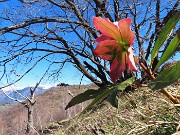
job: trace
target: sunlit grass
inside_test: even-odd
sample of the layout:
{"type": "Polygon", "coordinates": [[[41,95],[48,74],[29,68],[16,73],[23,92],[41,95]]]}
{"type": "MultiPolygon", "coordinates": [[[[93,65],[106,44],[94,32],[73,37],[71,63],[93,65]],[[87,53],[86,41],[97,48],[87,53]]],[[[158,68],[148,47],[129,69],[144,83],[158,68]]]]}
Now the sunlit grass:
{"type": "Polygon", "coordinates": [[[129,93],[119,93],[119,105],[118,109],[112,107],[109,103],[105,102],[99,105],[94,108],[89,112],[80,116],[78,116],[68,121],[64,122],[58,122],[59,128],[54,130],[54,134],[57,135],[65,134],[72,135],[76,134],[79,135],[103,134],[120,135],[160,135],[158,134],[165,135],[170,135],[176,132],[176,129],[179,124],[180,114],[180,108],[175,107],[165,96],[158,92],[152,91],[146,88],[141,88],[129,93]]]}

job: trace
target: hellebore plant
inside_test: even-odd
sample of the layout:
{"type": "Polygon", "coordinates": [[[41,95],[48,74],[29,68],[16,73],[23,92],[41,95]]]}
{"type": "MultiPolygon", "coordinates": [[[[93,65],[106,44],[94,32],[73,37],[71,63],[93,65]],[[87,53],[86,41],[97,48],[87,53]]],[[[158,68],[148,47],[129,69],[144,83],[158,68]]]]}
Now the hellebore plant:
{"type": "Polygon", "coordinates": [[[99,29],[102,34],[94,41],[98,42],[98,44],[94,52],[96,56],[98,56],[103,59],[106,60],[111,60],[110,70],[110,74],[111,80],[115,83],[118,78],[121,77],[125,69],[128,68],[131,72],[133,71],[137,71],[134,60],[134,55],[132,51],[132,46],[134,43],[134,37],[135,39],[134,33],[131,29],[130,26],[131,22],[131,18],[129,18],[123,19],[118,22],[113,22],[115,23],[110,22],[110,20],[106,18],[107,19],[103,19],[100,17],[94,17],[93,19],[94,25],[98,31],[99,29]]]}
{"type": "Polygon", "coordinates": [[[180,61],[178,61],[173,65],[169,68],[163,71],[157,72],[159,67],[163,64],[170,58],[173,56],[177,49],[180,44],[180,28],[176,33],[176,34],[167,47],[165,51],[161,56],[154,70],[152,70],[152,65],[155,58],[159,52],[160,47],[161,48],[180,19],[180,11],[173,16],[171,18],[164,26],[162,31],[159,35],[157,39],[154,44],[154,46],[151,52],[151,57],[149,65],[145,66],[140,60],[134,60],[134,56],[132,46],[134,43],[134,37],[135,39],[134,33],[131,29],[130,25],[131,23],[131,18],[123,19],[117,22],[112,22],[107,18],[104,19],[100,17],[94,17],[93,21],[95,28],[101,32],[100,36],[94,41],[98,43],[94,51],[94,54],[102,59],[106,60],[110,62],[110,72],[109,74],[113,84],[107,85],[97,90],[89,89],[82,93],[74,97],[68,104],[65,109],[66,109],[80,103],[90,99],[94,99],[84,110],[83,112],[89,109],[96,104],[106,99],[110,102],[113,107],[118,107],[117,92],[124,90],[127,86],[132,85],[136,85],[135,77],[132,77],[126,80],[119,84],[117,81],[124,73],[125,69],[129,69],[131,71],[137,71],[137,67],[136,67],[135,63],[143,69],[151,80],[151,81],[147,86],[153,90],[159,90],[169,98],[172,102],[176,104],[180,104],[179,95],[173,95],[167,91],[166,86],[170,85],[176,81],[180,78],[180,61]],[[155,73],[159,73],[155,76],[155,73]]]}

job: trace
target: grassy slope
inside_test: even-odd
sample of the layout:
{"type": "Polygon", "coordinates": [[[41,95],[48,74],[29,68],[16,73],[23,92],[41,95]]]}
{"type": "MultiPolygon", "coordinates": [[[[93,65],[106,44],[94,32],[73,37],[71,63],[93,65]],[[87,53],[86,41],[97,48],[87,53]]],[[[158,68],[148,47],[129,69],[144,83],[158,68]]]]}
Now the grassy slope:
{"type": "MultiPolygon", "coordinates": [[[[93,111],[65,122],[53,123],[50,126],[51,131],[55,130],[53,133],[56,135],[63,135],[61,134],[68,135],[89,135],[93,134],[97,135],[101,134],[114,135],[170,135],[176,132],[178,126],[180,121],[180,108],[178,108],[173,105],[169,101],[165,96],[158,92],[153,92],[146,88],[136,90],[135,92],[127,93],[119,95],[119,105],[118,109],[111,107],[108,103],[104,103],[97,107],[93,109],[93,111]],[[53,128],[54,125],[54,130],[53,128]]],[[[180,87],[177,86],[173,88],[176,90],[180,87]]]]}
{"type": "MultiPolygon", "coordinates": [[[[119,105],[118,109],[111,107],[108,103],[104,103],[98,106],[91,111],[79,117],[74,117],[77,113],[81,111],[87,104],[83,104],[71,108],[65,112],[64,108],[72,97],[68,93],[69,90],[76,95],[76,94],[95,86],[84,86],[79,89],[78,86],[69,86],[65,88],[57,88],[53,90],[44,93],[36,97],[36,103],[34,107],[34,122],[36,129],[40,134],[44,134],[67,135],[85,135],[98,134],[131,135],[139,135],[137,134],[146,135],[169,135],[175,132],[177,127],[179,123],[180,115],[180,109],[171,104],[167,98],[163,95],[158,92],[153,92],[146,88],[137,89],[133,92],[129,93],[121,93],[119,96],[119,105]]],[[[26,126],[27,117],[27,113],[25,108],[21,105],[16,105],[9,108],[0,113],[0,135],[24,135],[26,126]]],[[[174,87],[177,91],[178,86],[174,87]]]]}

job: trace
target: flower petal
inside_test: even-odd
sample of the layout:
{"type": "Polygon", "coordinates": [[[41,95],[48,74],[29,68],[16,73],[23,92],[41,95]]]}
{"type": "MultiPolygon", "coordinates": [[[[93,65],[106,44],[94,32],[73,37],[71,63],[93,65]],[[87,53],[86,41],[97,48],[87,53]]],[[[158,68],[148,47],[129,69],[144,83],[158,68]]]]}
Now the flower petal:
{"type": "Polygon", "coordinates": [[[122,75],[122,71],[117,67],[120,67],[120,65],[118,61],[116,60],[118,59],[114,59],[111,64],[110,71],[110,77],[113,83],[114,82],[115,83],[119,76],[120,78],[122,75]]]}
{"type": "Polygon", "coordinates": [[[126,60],[125,62],[126,58],[125,60],[126,56],[126,52],[121,52],[117,58],[115,58],[111,64],[110,70],[110,74],[111,80],[115,83],[117,79],[121,77],[123,73],[126,68],[126,60]]]}
{"type": "Polygon", "coordinates": [[[117,41],[113,40],[106,40],[99,42],[99,43],[95,49],[94,51],[95,55],[105,60],[111,60],[112,58],[112,54],[111,56],[112,52],[117,51],[119,51],[119,46],[117,41]]]}
{"type": "Polygon", "coordinates": [[[130,45],[134,44],[134,40],[135,36],[133,31],[132,31],[130,26],[131,22],[131,18],[126,18],[121,20],[118,22],[118,24],[119,28],[121,37],[121,39],[120,43],[122,43],[125,44],[123,43],[130,45]]]}
{"type": "Polygon", "coordinates": [[[96,38],[95,42],[100,42],[106,40],[110,40],[111,38],[105,35],[101,34],[98,38],[96,38]]]}
{"type": "Polygon", "coordinates": [[[123,65],[119,65],[121,64],[117,62],[119,61],[115,60],[112,62],[110,73],[111,80],[115,83],[117,80],[117,79],[121,77],[125,69],[125,65],[121,66],[123,65]]]}
{"type": "Polygon", "coordinates": [[[103,19],[100,17],[94,17],[93,19],[94,25],[98,31],[99,29],[101,33],[107,36],[116,40],[118,40],[120,37],[120,35],[119,31],[118,26],[117,26],[111,22],[110,21],[108,18],[103,19]]]}
{"type": "Polygon", "coordinates": [[[134,59],[134,55],[132,49],[132,47],[129,47],[128,50],[127,54],[126,63],[131,72],[133,71],[137,71],[137,70],[134,59]]]}

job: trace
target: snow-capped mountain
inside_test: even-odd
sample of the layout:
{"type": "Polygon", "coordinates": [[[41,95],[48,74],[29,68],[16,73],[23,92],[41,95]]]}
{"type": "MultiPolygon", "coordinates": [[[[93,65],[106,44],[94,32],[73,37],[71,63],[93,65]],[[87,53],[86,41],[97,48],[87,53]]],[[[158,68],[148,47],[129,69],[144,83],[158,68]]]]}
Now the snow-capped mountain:
{"type": "MultiPolygon", "coordinates": [[[[15,90],[18,92],[12,91],[6,91],[6,92],[10,97],[20,100],[25,100],[21,95],[29,97],[30,95],[30,87],[25,87],[27,88],[24,88],[20,90],[15,90]]],[[[18,103],[8,98],[4,93],[0,91],[0,102],[5,103],[18,103]]],[[[36,95],[43,93],[48,90],[50,90],[50,88],[46,89],[42,87],[38,87],[35,92],[35,96],[36,95]]]]}

